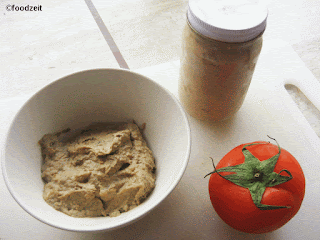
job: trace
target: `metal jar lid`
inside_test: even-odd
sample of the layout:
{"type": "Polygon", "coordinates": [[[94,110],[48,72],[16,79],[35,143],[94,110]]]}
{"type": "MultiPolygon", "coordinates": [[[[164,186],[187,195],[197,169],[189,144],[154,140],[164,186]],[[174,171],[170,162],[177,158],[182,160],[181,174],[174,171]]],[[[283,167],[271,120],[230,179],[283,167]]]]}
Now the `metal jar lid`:
{"type": "Polygon", "coordinates": [[[253,39],[259,35],[265,30],[268,13],[267,9],[261,5],[250,3],[253,1],[237,0],[190,0],[187,14],[188,20],[191,25],[196,31],[205,36],[219,41],[228,42],[245,42],[253,39]]]}

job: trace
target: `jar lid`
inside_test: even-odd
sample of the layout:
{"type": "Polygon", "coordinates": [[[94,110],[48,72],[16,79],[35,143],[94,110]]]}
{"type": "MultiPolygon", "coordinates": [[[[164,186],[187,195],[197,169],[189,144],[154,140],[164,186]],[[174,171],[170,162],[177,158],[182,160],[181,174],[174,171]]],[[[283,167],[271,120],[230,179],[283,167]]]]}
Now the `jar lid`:
{"type": "Polygon", "coordinates": [[[187,14],[188,20],[192,27],[201,34],[208,37],[219,41],[228,42],[245,42],[253,39],[263,32],[266,27],[266,22],[268,14],[268,10],[260,4],[252,4],[252,1],[240,0],[190,0],[187,14]]]}

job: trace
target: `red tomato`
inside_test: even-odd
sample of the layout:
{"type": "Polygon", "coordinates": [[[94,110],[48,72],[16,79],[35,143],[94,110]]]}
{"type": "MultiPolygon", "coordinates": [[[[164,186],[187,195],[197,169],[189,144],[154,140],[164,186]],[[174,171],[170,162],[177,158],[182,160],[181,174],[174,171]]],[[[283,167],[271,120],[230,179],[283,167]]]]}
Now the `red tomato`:
{"type": "MultiPolygon", "coordinates": [[[[286,182],[273,186],[269,186],[276,180],[266,180],[269,173],[265,173],[263,177],[265,177],[263,181],[268,183],[265,189],[260,191],[262,195],[260,203],[262,208],[267,205],[284,207],[285,208],[261,210],[254,202],[252,195],[249,189],[238,185],[224,178],[227,175],[235,174],[235,172],[224,172],[220,170],[225,167],[239,165],[245,163],[245,157],[243,148],[246,154],[251,154],[259,160],[259,164],[271,158],[279,153],[280,147],[270,143],[259,141],[257,145],[245,146],[253,143],[243,144],[238,146],[225,155],[218,164],[216,168],[219,173],[215,172],[212,173],[209,182],[209,192],[211,201],[215,210],[222,220],[230,226],[240,231],[250,233],[264,233],[276,230],[288,222],[298,211],[302,203],[305,192],[305,178],[301,167],[296,159],[287,151],[281,148],[281,152],[276,161],[273,172],[277,173],[279,178],[287,178],[286,182]],[[279,172],[285,169],[286,171],[279,172]]],[[[255,171],[261,168],[249,167],[249,171],[252,176],[252,180],[247,180],[249,186],[253,186],[250,181],[259,182],[255,171]]],[[[261,187],[264,183],[257,183],[261,187]]]]}

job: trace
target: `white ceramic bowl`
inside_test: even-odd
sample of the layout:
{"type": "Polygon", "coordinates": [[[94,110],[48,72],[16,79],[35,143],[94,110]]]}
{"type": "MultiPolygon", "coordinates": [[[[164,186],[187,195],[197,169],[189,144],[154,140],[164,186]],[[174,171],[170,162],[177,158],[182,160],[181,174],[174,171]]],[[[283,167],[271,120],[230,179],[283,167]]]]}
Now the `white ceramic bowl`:
{"type": "Polygon", "coordinates": [[[24,210],[39,220],[52,226],[62,229],[76,231],[87,231],[110,230],[124,226],[140,218],[149,212],[168,196],[180,180],[186,168],[189,158],[191,141],[190,136],[190,130],[187,119],[182,107],[172,94],[155,82],[141,75],[126,70],[116,69],[95,69],[76,73],[60,79],[43,88],[27,101],[14,118],[7,135],[4,158],[2,164],[3,174],[8,188],[13,197],[24,210]],[[41,177],[41,154],[38,142],[44,134],[59,131],[68,127],[76,128],[85,126],[92,122],[105,121],[129,121],[133,119],[140,125],[146,122],[146,127],[144,133],[148,144],[154,154],[157,168],[156,175],[156,187],[150,196],[139,206],[117,217],[81,218],[73,218],[52,208],[42,198],[44,183],[41,177]]]}

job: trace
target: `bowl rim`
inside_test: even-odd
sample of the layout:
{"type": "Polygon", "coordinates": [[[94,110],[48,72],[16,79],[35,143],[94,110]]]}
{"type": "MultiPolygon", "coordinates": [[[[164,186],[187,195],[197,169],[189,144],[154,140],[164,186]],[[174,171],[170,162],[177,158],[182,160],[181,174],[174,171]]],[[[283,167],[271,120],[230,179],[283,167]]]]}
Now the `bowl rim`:
{"type": "Polygon", "coordinates": [[[64,230],[78,232],[110,231],[124,227],[133,223],[137,221],[145,216],[157,207],[162,201],[166,199],[169,195],[177,186],[181,180],[185,172],[189,162],[191,150],[191,131],[189,121],[186,113],[184,109],[179,101],[175,95],[166,88],[154,80],[142,74],[133,71],[128,69],[116,68],[92,68],[71,73],[58,78],[58,79],[52,81],[36,91],[26,100],[14,115],[10,124],[5,134],[3,149],[1,156],[1,161],[2,175],[6,186],[10,194],[22,209],[30,215],[41,222],[53,227],[64,230]],[[42,218],[32,211],[24,204],[23,200],[16,196],[15,191],[13,187],[7,174],[6,165],[6,159],[8,143],[8,139],[9,135],[13,128],[13,125],[20,113],[26,106],[30,102],[39,95],[43,91],[47,88],[56,83],[74,75],[90,72],[94,72],[95,71],[113,71],[126,72],[140,77],[150,81],[158,87],[167,93],[175,103],[178,108],[179,108],[185,123],[185,126],[187,130],[187,145],[185,155],[184,154],[183,166],[180,170],[176,178],[171,185],[162,196],[161,198],[155,200],[151,206],[140,213],[137,214],[135,218],[127,220],[120,224],[112,227],[100,227],[102,226],[95,227],[94,225],[90,226],[86,226],[85,229],[81,229],[68,227],[63,227],[53,222],[50,222],[42,218]]]}

